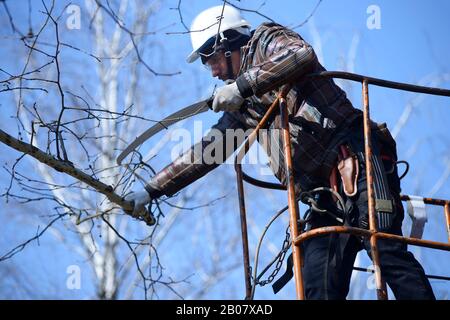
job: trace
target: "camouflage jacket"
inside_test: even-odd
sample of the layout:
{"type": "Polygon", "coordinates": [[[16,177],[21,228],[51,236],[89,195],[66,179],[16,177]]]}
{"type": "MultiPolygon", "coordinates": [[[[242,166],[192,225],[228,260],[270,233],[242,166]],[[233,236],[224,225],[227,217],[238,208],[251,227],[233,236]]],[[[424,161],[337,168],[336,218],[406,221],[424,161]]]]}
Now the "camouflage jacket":
{"type": "MultiPolygon", "coordinates": [[[[283,84],[292,83],[292,88],[287,96],[293,161],[297,190],[303,190],[327,184],[330,171],[337,158],[337,146],[345,140],[349,126],[361,117],[361,111],[354,108],[343,90],[338,87],[332,79],[313,77],[308,77],[308,74],[324,71],[324,67],[320,64],[312,47],[296,33],[282,26],[272,23],[264,23],[256,29],[247,45],[241,48],[241,68],[236,81],[239,89],[246,101],[246,107],[237,112],[226,112],[213,127],[215,133],[206,135],[202,140],[154,176],[148,184],[159,191],[159,194],[171,195],[208,173],[220,164],[202,161],[203,153],[212,142],[227,141],[230,130],[245,130],[255,128],[275,98],[278,90],[283,84]]],[[[279,114],[270,123],[265,133],[258,139],[268,155],[271,169],[280,182],[285,184],[286,180],[282,142],[282,136],[279,129],[281,124],[279,114]]],[[[228,157],[242,141],[235,142],[232,150],[223,150],[224,157],[228,157]]]]}

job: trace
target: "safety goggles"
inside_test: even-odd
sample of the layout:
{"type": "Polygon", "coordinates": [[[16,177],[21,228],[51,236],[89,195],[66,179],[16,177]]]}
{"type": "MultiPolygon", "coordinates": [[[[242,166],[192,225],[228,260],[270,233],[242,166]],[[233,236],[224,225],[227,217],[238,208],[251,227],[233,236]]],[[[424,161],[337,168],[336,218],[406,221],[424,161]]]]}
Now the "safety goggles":
{"type": "Polygon", "coordinates": [[[219,51],[212,52],[211,54],[207,55],[200,55],[203,65],[208,69],[210,69],[212,65],[219,63],[219,62],[225,55],[223,50],[219,50],[219,51]]]}
{"type": "Polygon", "coordinates": [[[223,47],[219,44],[216,48],[215,43],[215,37],[210,39],[201,47],[198,53],[199,53],[201,60],[204,65],[209,61],[215,57],[217,59],[218,54],[222,52],[223,52],[223,47]]]}
{"type": "MultiPolygon", "coordinates": [[[[202,47],[199,48],[198,52],[201,58],[203,64],[210,60],[216,53],[225,51],[225,47],[222,45],[221,40],[214,36],[204,43],[202,47]]],[[[249,36],[238,32],[234,30],[227,30],[221,35],[228,40],[228,50],[232,51],[239,48],[243,45],[249,40],[249,36]]]]}

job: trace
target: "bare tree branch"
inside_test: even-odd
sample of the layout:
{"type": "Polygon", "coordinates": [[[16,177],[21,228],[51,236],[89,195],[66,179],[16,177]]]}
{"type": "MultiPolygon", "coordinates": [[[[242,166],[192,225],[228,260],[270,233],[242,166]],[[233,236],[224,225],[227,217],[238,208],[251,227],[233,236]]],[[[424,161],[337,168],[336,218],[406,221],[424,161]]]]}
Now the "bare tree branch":
{"type": "MultiPolygon", "coordinates": [[[[100,181],[93,178],[89,175],[85,173],[64,161],[58,160],[52,156],[27,143],[18,140],[8,134],[2,130],[0,130],[0,141],[18,151],[29,155],[41,162],[60,172],[63,172],[85,183],[104,195],[112,202],[120,206],[126,211],[131,212],[134,206],[129,202],[125,201],[124,198],[116,194],[113,187],[105,184],[100,181]]],[[[150,217],[141,217],[147,224],[151,225],[153,221],[148,219],[150,217]]]]}

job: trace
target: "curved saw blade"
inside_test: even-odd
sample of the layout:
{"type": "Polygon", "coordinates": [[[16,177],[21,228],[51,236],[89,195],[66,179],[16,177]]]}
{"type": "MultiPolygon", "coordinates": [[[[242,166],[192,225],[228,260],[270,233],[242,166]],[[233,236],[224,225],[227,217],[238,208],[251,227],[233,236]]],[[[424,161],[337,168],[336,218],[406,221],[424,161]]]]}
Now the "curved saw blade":
{"type": "Polygon", "coordinates": [[[213,98],[209,98],[186,107],[168,116],[151,127],[144,132],[139,136],[129,145],[120,153],[116,160],[116,164],[120,165],[125,157],[126,157],[138,147],[151,137],[164,129],[166,129],[171,125],[185,119],[204,112],[211,109],[213,98]]]}

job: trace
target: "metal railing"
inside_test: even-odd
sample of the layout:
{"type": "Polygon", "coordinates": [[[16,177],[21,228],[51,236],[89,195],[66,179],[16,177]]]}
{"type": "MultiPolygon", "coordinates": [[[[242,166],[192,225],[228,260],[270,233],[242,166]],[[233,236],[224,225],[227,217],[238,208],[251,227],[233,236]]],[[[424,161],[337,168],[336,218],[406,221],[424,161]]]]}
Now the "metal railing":
{"type": "MultiPolygon", "coordinates": [[[[301,243],[306,240],[321,235],[336,233],[347,233],[370,238],[371,256],[374,267],[377,297],[381,300],[387,299],[386,283],[381,276],[380,261],[377,244],[378,239],[386,239],[402,242],[413,245],[443,250],[450,251],[450,200],[424,198],[424,203],[444,207],[447,227],[448,243],[405,237],[378,231],[376,225],[375,199],[373,185],[373,168],[370,160],[372,155],[369,98],[369,84],[384,87],[414,92],[450,97],[450,90],[420,86],[384,80],[346,72],[332,71],[325,71],[310,75],[310,77],[317,77],[337,78],[360,82],[362,85],[365,159],[368,199],[369,229],[344,226],[330,226],[313,229],[302,233],[297,224],[300,216],[298,202],[295,194],[293,168],[288,120],[288,112],[285,97],[290,89],[289,85],[283,86],[275,100],[257,126],[245,141],[243,146],[238,152],[235,158],[235,168],[237,175],[237,182],[241,224],[246,295],[246,299],[252,299],[251,267],[250,269],[244,188],[243,181],[247,182],[260,187],[288,191],[288,203],[290,219],[290,229],[292,241],[292,248],[296,294],[297,299],[306,299],[303,286],[301,243]],[[278,108],[282,124],[281,128],[284,147],[287,186],[258,180],[247,175],[243,172],[241,162],[255,140],[260,130],[265,127],[271,118],[273,118],[278,108]]],[[[404,195],[400,197],[404,201],[410,200],[408,196],[404,195]]]]}

